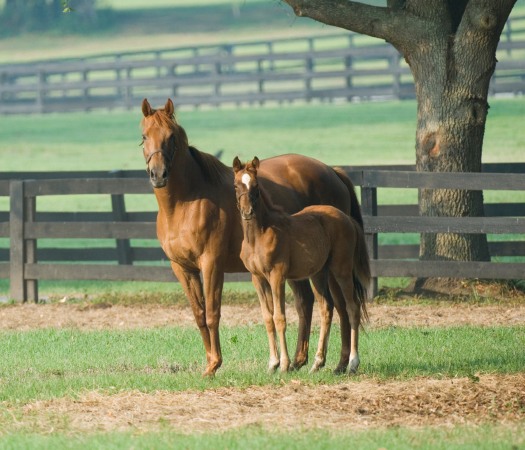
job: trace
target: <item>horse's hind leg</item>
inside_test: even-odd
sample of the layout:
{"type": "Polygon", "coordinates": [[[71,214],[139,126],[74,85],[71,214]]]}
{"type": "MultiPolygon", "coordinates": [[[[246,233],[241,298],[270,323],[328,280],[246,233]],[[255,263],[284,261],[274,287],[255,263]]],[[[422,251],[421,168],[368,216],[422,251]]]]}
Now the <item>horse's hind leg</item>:
{"type": "Polygon", "coordinates": [[[326,357],[329,338],[333,314],[333,301],[328,288],[328,274],[326,270],[324,270],[319,273],[311,277],[313,288],[315,298],[318,302],[321,315],[321,324],[319,340],[315,360],[309,372],[314,372],[325,366],[326,361],[326,357]]]}
{"type": "Polygon", "coordinates": [[[349,276],[345,276],[337,279],[345,298],[347,311],[348,313],[351,327],[350,338],[350,361],[348,367],[348,372],[352,374],[356,372],[360,363],[358,351],[359,329],[361,318],[361,309],[356,297],[354,290],[353,274],[349,276]]]}
{"type": "Polygon", "coordinates": [[[270,286],[265,278],[252,275],[252,281],[257,292],[259,300],[264,323],[267,331],[270,355],[268,367],[269,372],[274,372],[280,364],[276,341],[274,320],[273,319],[273,300],[270,286]]]}
{"type": "Polygon", "coordinates": [[[339,362],[334,370],[335,373],[344,373],[348,366],[350,358],[350,333],[351,329],[345,299],[340,287],[332,273],[329,274],[329,285],[335,307],[339,315],[340,319],[341,347],[340,359],[339,362]]]}
{"type": "Polygon", "coordinates": [[[308,363],[309,340],[310,336],[313,311],[314,296],[308,280],[296,281],[289,280],[288,283],[291,288],[294,295],[295,305],[298,315],[299,322],[298,325],[298,335],[296,351],[292,367],[297,370],[308,363]]]}

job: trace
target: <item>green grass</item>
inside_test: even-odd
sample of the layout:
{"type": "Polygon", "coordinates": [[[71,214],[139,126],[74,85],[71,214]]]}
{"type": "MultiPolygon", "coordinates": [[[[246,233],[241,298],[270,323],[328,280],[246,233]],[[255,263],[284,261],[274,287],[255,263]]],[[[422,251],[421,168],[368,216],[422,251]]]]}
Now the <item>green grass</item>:
{"type": "Polygon", "coordinates": [[[301,450],[305,449],[328,450],[348,449],[350,442],[352,448],[366,450],[389,449],[478,450],[500,450],[519,449],[525,444],[525,429],[501,424],[487,424],[479,427],[466,426],[416,429],[393,428],[350,432],[331,432],[312,430],[305,430],[293,433],[271,432],[254,427],[220,433],[211,433],[187,435],[165,431],[157,433],[121,433],[65,436],[56,432],[48,436],[31,434],[23,434],[9,435],[0,440],[0,449],[23,450],[30,448],[36,450],[54,450],[58,448],[67,450],[99,448],[147,450],[165,448],[194,448],[216,450],[222,449],[239,450],[246,449],[301,450]]]}
{"type": "MultiPolygon", "coordinates": [[[[256,155],[263,158],[289,152],[297,152],[315,157],[329,164],[359,165],[374,164],[413,164],[415,160],[416,101],[395,101],[385,103],[311,104],[285,107],[215,110],[182,110],[178,112],[178,120],[187,132],[191,143],[203,151],[213,153],[220,149],[224,150],[223,160],[230,165],[233,157],[250,158],[256,155]]],[[[30,117],[17,115],[3,117],[0,138],[2,153],[10,156],[2,160],[2,171],[27,170],[89,170],[144,169],[144,163],[139,146],[141,113],[138,109],[131,112],[104,112],[57,114],[30,117]]],[[[484,162],[512,162],[525,161],[522,149],[525,145],[525,137],[517,125],[525,115],[525,98],[491,99],[484,146],[484,162]]]]}
{"type": "MultiPolygon", "coordinates": [[[[205,364],[200,335],[194,327],[162,328],[125,331],[82,331],[66,329],[49,329],[0,333],[2,344],[0,351],[0,401],[8,404],[60,397],[85,390],[98,390],[109,393],[136,389],[145,392],[164,390],[210,389],[222,386],[241,387],[256,385],[278,385],[283,380],[298,379],[308,384],[337,383],[342,379],[331,371],[337,364],[339,349],[339,330],[335,325],[331,339],[332,345],[326,369],[312,375],[305,370],[288,374],[266,374],[268,354],[266,333],[262,324],[242,327],[222,327],[221,336],[225,363],[214,379],[205,379],[200,376],[205,364]]],[[[362,377],[382,379],[407,379],[424,376],[441,378],[473,375],[473,370],[477,373],[518,373],[525,367],[525,334],[522,327],[490,327],[416,328],[406,329],[393,327],[363,332],[360,344],[361,361],[360,372],[362,377]]],[[[296,327],[291,326],[288,335],[290,348],[295,348],[296,327]]],[[[311,342],[316,342],[318,337],[316,329],[311,342]]]]}

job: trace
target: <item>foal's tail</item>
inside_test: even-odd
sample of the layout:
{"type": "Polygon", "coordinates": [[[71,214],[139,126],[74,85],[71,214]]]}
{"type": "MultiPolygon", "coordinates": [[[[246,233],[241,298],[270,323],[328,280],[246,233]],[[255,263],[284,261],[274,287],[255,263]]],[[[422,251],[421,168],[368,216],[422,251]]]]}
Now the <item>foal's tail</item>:
{"type": "Polygon", "coordinates": [[[358,199],[356,194],[354,185],[343,169],[339,167],[334,167],[334,171],[339,178],[345,185],[348,189],[351,200],[350,211],[350,215],[360,226],[362,230],[364,228],[362,216],[360,207],[358,199]]]}
{"type": "Polygon", "coordinates": [[[354,254],[354,267],[353,271],[354,293],[354,297],[361,309],[362,318],[368,323],[369,318],[366,303],[368,295],[368,287],[370,286],[371,276],[369,256],[362,228],[356,226],[357,239],[354,254]]]}

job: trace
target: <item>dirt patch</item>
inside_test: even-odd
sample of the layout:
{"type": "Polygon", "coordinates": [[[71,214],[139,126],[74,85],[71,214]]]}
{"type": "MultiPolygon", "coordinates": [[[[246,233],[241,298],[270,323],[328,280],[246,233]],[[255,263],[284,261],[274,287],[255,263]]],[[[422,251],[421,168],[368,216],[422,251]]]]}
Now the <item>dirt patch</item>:
{"type": "Polygon", "coordinates": [[[350,380],[336,385],[309,386],[296,380],[279,387],[224,388],[202,391],[168,392],[164,391],[147,394],[135,391],[111,395],[89,392],[74,400],[68,398],[34,402],[23,407],[23,419],[13,426],[23,428],[30,422],[32,429],[74,432],[95,432],[119,430],[150,431],[169,425],[177,432],[186,433],[223,431],[246,426],[255,426],[284,432],[303,428],[339,431],[352,431],[365,428],[399,426],[404,427],[470,425],[492,422],[520,425],[525,419],[525,374],[512,375],[484,375],[474,379],[465,378],[439,380],[431,379],[385,382],[370,380],[355,382],[350,380]]]}
{"type": "MultiPolygon", "coordinates": [[[[114,329],[147,328],[169,326],[196,326],[191,309],[185,306],[146,305],[128,306],[105,304],[73,304],[69,303],[35,304],[28,303],[5,306],[0,308],[0,330],[26,330],[38,328],[114,329]]],[[[453,304],[441,303],[434,305],[397,306],[372,303],[369,306],[370,322],[366,327],[373,328],[388,327],[392,326],[407,327],[417,326],[428,327],[458,326],[467,324],[481,326],[508,325],[525,325],[525,305],[472,305],[464,303],[453,304]]],[[[228,326],[262,324],[259,305],[223,305],[221,324],[228,326]]],[[[297,315],[293,305],[287,305],[287,317],[290,323],[297,323],[297,315]]],[[[313,321],[314,325],[320,323],[316,308],[313,321]]],[[[337,314],[334,314],[334,322],[338,321],[337,314]]]]}

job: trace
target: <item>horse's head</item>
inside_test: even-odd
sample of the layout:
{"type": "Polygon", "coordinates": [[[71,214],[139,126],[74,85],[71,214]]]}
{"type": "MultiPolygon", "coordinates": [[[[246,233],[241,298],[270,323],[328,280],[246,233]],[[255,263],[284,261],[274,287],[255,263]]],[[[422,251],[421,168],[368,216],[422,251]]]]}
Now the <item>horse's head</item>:
{"type": "Polygon", "coordinates": [[[260,162],[258,158],[254,157],[252,161],[243,165],[237,156],[233,161],[234,179],[234,184],[238,208],[244,220],[249,220],[253,218],[255,214],[258,201],[260,196],[260,192],[257,177],[257,172],[260,162]]]}
{"type": "Polygon", "coordinates": [[[174,106],[172,100],[168,99],[163,109],[156,110],[151,107],[147,99],[144,99],[142,103],[142,110],[144,117],[141,122],[142,132],[142,144],[144,157],[147,165],[146,169],[153,187],[158,188],[164,187],[167,183],[169,172],[171,168],[176,151],[187,147],[188,143],[186,134],[183,128],[176,123],[174,115],[174,106]]]}

